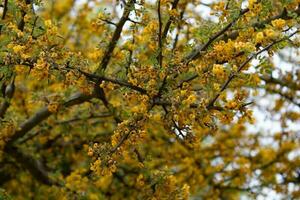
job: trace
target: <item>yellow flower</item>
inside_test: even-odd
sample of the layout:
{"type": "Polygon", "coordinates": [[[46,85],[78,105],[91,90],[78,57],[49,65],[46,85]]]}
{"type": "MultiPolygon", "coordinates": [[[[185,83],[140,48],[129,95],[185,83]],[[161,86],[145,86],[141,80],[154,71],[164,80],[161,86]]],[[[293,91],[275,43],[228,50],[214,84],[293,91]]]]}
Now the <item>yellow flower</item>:
{"type": "Polygon", "coordinates": [[[89,148],[88,152],[88,156],[92,157],[93,156],[93,152],[92,148],[89,148]]]}
{"type": "Polygon", "coordinates": [[[253,74],[251,77],[251,81],[252,80],[255,85],[256,83],[256,85],[260,83],[261,79],[260,78],[257,74],[253,74]]]}
{"type": "Polygon", "coordinates": [[[270,29],[267,29],[264,31],[267,37],[272,39],[273,38],[277,35],[276,34],[274,30],[270,29]]]}
{"type": "Polygon", "coordinates": [[[154,21],[149,22],[147,26],[145,27],[143,32],[145,32],[142,34],[151,34],[155,32],[155,30],[157,30],[158,25],[157,21],[153,20],[154,21]]]}
{"type": "Polygon", "coordinates": [[[216,83],[214,83],[213,86],[214,90],[218,90],[216,91],[220,90],[220,84],[216,83]]]}
{"type": "Polygon", "coordinates": [[[34,64],[34,68],[38,69],[39,70],[48,69],[49,65],[43,58],[39,59],[38,59],[37,63],[34,64]]]}
{"type": "Polygon", "coordinates": [[[179,17],[179,14],[176,9],[173,9],[168,11],[169,15],[176,18],[177,17],[179,17]]]}
{"type": "Polygon", "coordinates": [[[249,123],[253,124],[255,122],[255,118],[253,116],[253,111],[251,110],[247,110],[245,113],[245,117],[248,119],[249,123]]]}
{"type": "Polygon", "coordinates": [[[143,186],[144,184],[144,178],[143,174],[140,174],[137,178],[137,180],[136,181],[138,186],[143,186]]]}
{"type": "Polygon", "coordinates": [[[98,143],[94,143],[93,145],[93,149],[94,147],[95,149],[99,147],[99,144],[98,143]]]}
{"type": "Polygon", "coordinates": [[[266,147],[266,148],[261,149],[258,155],[261,159],[263,161],[266,163],[270,162],[271,161],[276,157],[276,153],[274,149],[266,147]]]}
{"type": "Polygon", "coordinates": [[[30,21],[32,18],[32,16],[28,14],[27,13],[24,17],[24,22],[26,22],[26,23],[30,21]]]}
{"type": "Polygon", "coordinates": [[[122,105],[122,99],[116,98],[112,98],[110,102],[113,107],[118,107],[122,105]]]}
{"type": "Polygon", "coordinates": [[[226,107],[230,109],[233,109],[237,107],[237,103],[234,101],[229,101],[228,103],[227,101],[226,107]]]}
{"type": "Polygon", "coordinates": [[[186,184],[184,184],[182,188],[182,199],[186,200],[189,199],[189,195],[190,191],[189,193],[190,186],[186,184]]]}
{"type": "Polygon", "coordinates": [[[180,93],[180,95],[184,96],[187,92],[187,90],[181,90],[180,93]]]}
{"type": "Polygon", "coordinates": [[[263,32],[259,32],[256,34],[255,41],[256,43],[260,43],[264,40],[264,36],[263,32]]]}
{"type": "Polygon", "coordinates": [[[225,75],[225,71],[222,65],[218,64],[214,64],[212,71],[213,75],[218,76],[216,77],[221,77],[225,75]]]}
{"type": "Polygon", "coordinates": [[[278,19],[274,20],[271,22],[274,27],[280,29],[282,29],[285,25],[286,24],[285,20],[281,19],[278,19]]]}
{"type": "Polygon", "coordinates": [[[196,100],[196,95],[192,94],[187,98],[187,101],[190,103],[194,103],[196,100]]]}
{"type": "Polygon", "coordinates": [[[20,45],[16,45],[12,47],[12,48],[14,52],[14,53],[18,53],[22,51],[25,47],[25,46],[20,45]]]}
{"type": "Polygon", "coordinates": [[[101,160],[99,159],[98,159],[93,163],[91,165],[90,170],[95,171],[97,171],[99,168],[101,164],[101,160]]]}
{"type": "Polygon", "coordinates": [[[197,96],[194,94],[190,94],[192,95],[189,95],[187,99],[186,99],[182,102],[184,106],[185,105],[190,105],[194,103],[195,103],[196,99],[197,101],[197,96]]]}
{"type": "Polygon", "coordinates": [[[118,167],[114,164],[109,167],[109,172],[112,173],[116,172],[117,168],[118,167]]]}
{"type": "Polygon", "coordinates": [[[144,113],[147,109],[147,105],[146,105],[143,103],[133,106],[131,109],[130,108],[131,112],[136,113],[144,113]]]}
{"type": "Polygon", "coordinates": [[[196,116],[194,113],[190,113],[192,114],[189,114],[189,119],[194,120],[196,116]]]}
{"type": "Polygon", "coordinates": [[[21,31],[17,31],[17,36],[20,38],[24,36],[24,33],[21,31]]]}
{"type": "Polygon", "coordinates": [[[21,53],[21,58],[25,60],[31,57],[29,54],[25,53],[21,53]]]}
{"type": "Polygon", "coordinates": [[[253,8],[254,4],[258,1],[256,0],[249,0],[249,8],[253,8]]]}
{"type": "Polygon", "coordinates": [[[53,25],[52,24],[51,20],[46,20],[45,22],[45,26],[48,28],[49,28],[53,25]]]}
{"type": "Polygon", "coordinates": [[[59,103],[55,102],[50,102],[52,103],[49,103],[48,107],[48,111],[50,111],[52,113],[56,113],[57,112],[59,107],[59,103]]]}
{"type": "Polygon", "coordinates": [[[153,114],[151,117],[153,120],[157,122],[161,120],[161,116],[160,113],[155,113],[157,114],[153,114]]]}
{"type": "Polygon", "coordinates": [[[116,146],[119,142],[120,135],[117,131],[116,133],[112,135],[111,140],[111,144],[112,146],[116,146]]]}

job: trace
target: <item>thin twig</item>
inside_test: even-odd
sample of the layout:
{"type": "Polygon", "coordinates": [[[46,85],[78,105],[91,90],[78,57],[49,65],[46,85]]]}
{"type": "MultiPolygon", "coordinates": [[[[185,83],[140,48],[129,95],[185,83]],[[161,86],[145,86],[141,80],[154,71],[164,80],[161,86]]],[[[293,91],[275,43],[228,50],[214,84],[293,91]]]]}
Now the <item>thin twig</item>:
{"type": "Polygon", "coordinates": [[[124,9],[123,15],[118,23],[108,46],[99,65],[99,66],[96,71],[95,74],[103,74],[110,60],[114,49],[121,35],[122,30],[124,25],[128,19],[130,13],[134,6],[134,0],[130,0],[126,5],[124,9]]]}
{"type": "Polygon", "coordinates": [[[183,61],[188,64],[189,63],[193,60],[198,59],[203,51],[206,51],[211,44],[228,30],[237,22],[240,18],[241,17],[249,11],[249,8],[247,8],[242,10],[241,10],[238,16],[233,21],[228,24],[222,29],[211,37],[210,38],[204,45],[200,47],[196,47],[187,57],[185,57],[183,61]]]}
{"type": "Polygon", "coordinates": [[[8,4],[8,0],[4,0],[4,3],[2,16],[2,20],[4,20],[7,12],[8,4]]]}
{"type": "MultiPolygon", "coordinates": [[[[162,40],[166,40],[165,39],[169,30],[171,24],[173,20],[173,17],[170,17],[166,24],[162,34],[162,40]]],[[[179,0],[174,0],[171,7],[172,11],[174,8],[175,10],[178,4],[179,0]]]]}
{"type": "Polygon", "coordinates": [[[159,27],[158,34],[158,45],[159,47],[157,59],[159,64],[160,68],[162,67],[162,53],[163,49],[161,48],[163,48],[162,41],[162,26],[161,11],[161,4],[160,0],[158,0],[158,4],[157,8],[158,18],[159,27]]]}

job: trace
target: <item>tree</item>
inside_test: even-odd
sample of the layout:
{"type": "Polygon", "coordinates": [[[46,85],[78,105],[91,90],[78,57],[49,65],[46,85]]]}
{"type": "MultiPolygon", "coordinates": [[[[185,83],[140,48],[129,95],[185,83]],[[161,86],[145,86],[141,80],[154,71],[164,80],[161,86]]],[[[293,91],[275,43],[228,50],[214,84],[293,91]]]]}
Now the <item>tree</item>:
{"type": "Polygon", "coordinates": [[[0,143],[0,199],[190,199],[238,199],[245,197],[256,199],[272,192],[280,199],[300,199],[299,185],[300,181],[299,133],[300,105],[299,97],[300,83],[300,70],[298,61],[300,0],[223,0],[205,3],[200,0],[88,0],[84,1],[64,0],[3,0],[1,5],[0,42],[0,80],[1,90],[0,115],[1,122],[0,143]],[[267,123],[256,121],[260,116],[270,116],[273,127],[280,126],[278,130],[267,129],[267,123]],[[261,124],[265,129],[249,128],[261,124]],[[203,11],[210,11],[210,16],[203,15],[203,11]],[[260,111],[259,116],[252,111],[260,111]]]}

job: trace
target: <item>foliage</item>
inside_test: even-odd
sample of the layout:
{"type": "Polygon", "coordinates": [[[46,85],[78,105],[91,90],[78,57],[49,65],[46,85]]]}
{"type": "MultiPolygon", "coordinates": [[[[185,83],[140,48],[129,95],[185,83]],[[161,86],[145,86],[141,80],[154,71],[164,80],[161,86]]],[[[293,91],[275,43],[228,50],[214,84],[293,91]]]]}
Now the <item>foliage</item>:
{"type": "Polygon", "coordinates": [[[300,0],[221,0],[208,4],[198,0],[89,0],[85,1],[65,0],[3,0],[1,5],[0,42],[0,83],[1,87],[0,112],[0,187],[0,199],[45,199],[45,194],[50,199],[237,199],[244,197],[255,199],[271,190],[283,199],[300,199],[300,188],[299,125],[294,130],[290,125],[299,123],[300,115],[300,77],[299,60],[294,56],[298,54],[299,40],[298,34],[300,9],[300,0]],[[270,117],[275,126],[279,124],[281,130],[253,129],[248,128],[264,123],[257,120],[256,110],[270,117]],[[210,10],[210,16],[201,15],[203,9],[210,10]],[[281,62],[275,62],[274,58],[280,58],[281,62]]]}

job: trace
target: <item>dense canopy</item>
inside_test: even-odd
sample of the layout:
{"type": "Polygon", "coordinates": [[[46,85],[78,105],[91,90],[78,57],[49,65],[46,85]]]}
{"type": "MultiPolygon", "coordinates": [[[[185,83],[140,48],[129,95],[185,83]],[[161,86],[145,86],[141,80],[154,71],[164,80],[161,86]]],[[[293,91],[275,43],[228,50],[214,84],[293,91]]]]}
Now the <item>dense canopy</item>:
{"type": "Polygon", "coordinates": [[[191,0],[1,0],[0,13],[0,199],[150,199],[154,200],[167,199],[300,199],[300,91],[299,29],[300,21],[300,0],[218,0],[213,1],[191,0]]]}

